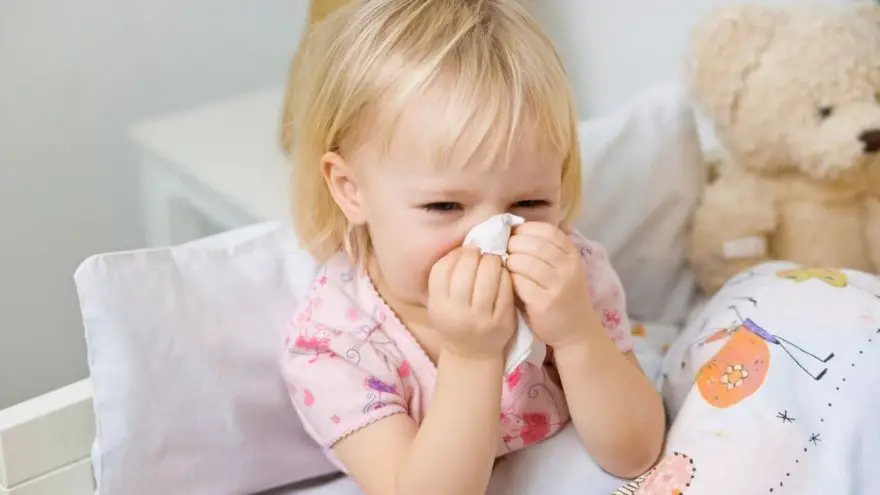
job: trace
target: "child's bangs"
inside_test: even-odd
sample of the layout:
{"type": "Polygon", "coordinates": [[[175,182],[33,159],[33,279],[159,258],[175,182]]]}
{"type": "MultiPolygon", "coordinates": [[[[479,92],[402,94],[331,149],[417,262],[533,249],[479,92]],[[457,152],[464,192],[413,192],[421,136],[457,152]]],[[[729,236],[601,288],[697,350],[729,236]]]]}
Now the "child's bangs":
{"type": "Polygon", "coordinates": [[[505,166],[511,162],[514,153],[524,150],[535,152],[547,152],[567,157],[572,141],[567,106],[552,103],[558,97],[541,91],[541,87],[528,80],[524,74],[507,74],[495,67],[497,73],[461,74],[453,78],[453,88],[448,94],[452,95],[443,118],[444,125],[438,127],[440,131],[433,142],[427,143],[435,152],[435,165],[442,166],[452,163],[460,163],[483,167],[505,166]]]}
{"type": "Polygon", "coordinates": [[[428,101],[437,112],[427,116],[432,122],[422,122],[424,146],[433,151],[431,166],[444,167],[453,164],[464,166],[507,166],[515,151],[525,149],[556,154],[568,158],[573,142],[571,116],[567,100],[519,74],[507,74],[492,67],[484,67],[482,73],[475,71],[453,70],[443,71],[450,76],[438,76],[403,99],[402,93],[393,89],[388,93],[397,95],[393,103],[385,107],[373,130],[380,133],[385,151],[389,148],[404,112],[414,105],[428,101]]]}
{"type": "Polygon", "coordinates": [[[432,114],[417,111],[423,122],[417,122],[425,131],[423,146],[434,151],[433,166],[446,166],[453,163],[486,166],[509,164],[514,148],[557,153],[567,161],[576,142],[573,125],[574,119],[571,96],[559,88],[567,88],[566,77],[549,45],[507,38],[496,32],[494,36],[481,33],[479,27],[473,27],[443,49],[427,50],[421,53],[398,54],[394,64],[396,77],[386,79],[379,92],[383,95],[370,133],[379,132],[385,149],[389,148],[402,115],[416,105],[429,103],[432,114]]]}

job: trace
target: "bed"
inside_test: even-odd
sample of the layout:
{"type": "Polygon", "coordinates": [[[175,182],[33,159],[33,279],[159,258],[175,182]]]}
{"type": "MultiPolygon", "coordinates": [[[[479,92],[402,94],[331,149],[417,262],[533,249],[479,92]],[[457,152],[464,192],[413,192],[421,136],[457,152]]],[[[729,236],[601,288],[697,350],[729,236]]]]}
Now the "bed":
{"type": "MultiPolygon", "coordinates": [[[[673,421],[663,458],[653,470],[636,480],[620,480],[605,474],[588,458],[571,427],[547,441],[500,460],[493,475],[489,495],[528,495],[538,493],[654,494],[825,493],[880,493],[880,442],[874,413],[880,404],[880,279],[866,274],[775,263],[753,269],[736,278],[711,300],[700,297],[687,266],[684,249],[689,218],[709,175],[686,90],[673,84],[655,87],[609,115],[580,123],[586,205],[576,227],[605,246],[626,288],[638,360],[662,393],[673,421]]],[[[241,494],[342,495],[359,493],[353,483],[336,472],[299,425],[278,371],[276,356],[281,329],[316,268],[284,221],[263,221],[172,246],[99,254],[85,260],[74,275],[88,344],[90,377],[0,412],[0,495],[184,494],[189,495],[241,494]]],[[[268,122],[278,107],[262,96],[265,106],[251,114],[268,122]]],[[[230,140],[221,145],[245,153],[243,142],[230,140]]]]}
{"type": "MultiPolygon", "coordinates": [[[[757,267],[736,277],[715,297],[695,305],[683,328],[659,324],[636,324],[635,331],[638,360],[663,392],[673,422],[663,460],[638,480],[619,480],[606,475],[584,454],[574,431],[569,427],[549,440],[501,460],[494,473],[489,495],[522,495],[546,493],[587,493],[621,495],[780,493],[815,494],[868,494],[880,491],[880,475],[874,470],[880,458],[880,435],[876,435],[876,411],[880,406],[880,278],[862,273],[802,267],[781,261],[757,267]]],[[[19,495],[65,494],[84,495],[95,493],[95,477],[101,478],[101,464],[119,453],[101,452],[95,438],[101,422],[113,429],[113,414],[96,402],[92,380],[84,380],[0,412],[0,482],[12,485],[0,493],[19,495]]],[[[273,495],[356,495],[360,492],[351,480],[330,471],[261,493],[273,495]]],[[[125,493],[156,493],[146,480],[165,477],[161,456],[156,464],[145,469],[134,490],[125,493]]],[[[163,485],[162,493],[257,493],[238,490],[199,489],[179,480],[181,491],[163,485]]],[[[276,225],[261,225],[252,229],[277,229],[276,225]]],[[[98,493],[124,493],[111,487],[98,493]]],[[[193,246],[206,248],[205,240],[193,246]]]]}

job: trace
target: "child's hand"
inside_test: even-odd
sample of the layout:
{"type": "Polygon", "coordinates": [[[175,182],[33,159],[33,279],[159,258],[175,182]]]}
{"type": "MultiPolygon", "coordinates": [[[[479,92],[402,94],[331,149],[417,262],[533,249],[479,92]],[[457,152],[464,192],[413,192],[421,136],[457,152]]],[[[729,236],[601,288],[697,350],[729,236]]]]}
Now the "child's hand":
{"type": "Polygon", "coordinates": [[[477,359],[501,357],[504,349],[514,332],[516,320],[512,283],[510,275],[503,267],[499,256],[481,254],[477,247],[465,246],[449,253],[434,265],[429,276],[428,310],[432,322],[442,337],[444,350],[462,358],[477,359]]]}
{"type": "Polygon", "coordinates": [[[551,224],[536,222],[528,222],[516,228],[508,243],[509,257],[506,265],[510,271],[515,291],[524,306],[527,321],[538,339],[550,346],[558,348],[587,337],[586,329],[596,327],[588,324],[592,319],[601,327],[592,304],[585,265],[578,250],[566,234],[551,224]]]}

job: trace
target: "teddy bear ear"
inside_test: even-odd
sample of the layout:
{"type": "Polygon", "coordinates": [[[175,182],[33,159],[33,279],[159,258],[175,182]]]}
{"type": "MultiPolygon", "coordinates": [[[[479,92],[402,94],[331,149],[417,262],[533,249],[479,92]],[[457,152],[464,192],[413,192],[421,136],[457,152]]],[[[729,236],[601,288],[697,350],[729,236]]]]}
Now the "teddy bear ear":
{"type": "Polygon", "coordinates": [[[880,2],[876,1],[861,0],[853,4],[853,7],[859,17],[869,19],[880,27],[880,2]]]}
{"type": "Polygon", "coordinates": [[[762,55],[772,39],[773,33],[783,18],[784,11],[761,5],[748,4],[727,6],[715,9],[697,23],[692,33],[689,74],[689,80],[695,103],[718,125],[730,125],[735,117],[737,103],[750,72],[759,66],[762,55]]]}

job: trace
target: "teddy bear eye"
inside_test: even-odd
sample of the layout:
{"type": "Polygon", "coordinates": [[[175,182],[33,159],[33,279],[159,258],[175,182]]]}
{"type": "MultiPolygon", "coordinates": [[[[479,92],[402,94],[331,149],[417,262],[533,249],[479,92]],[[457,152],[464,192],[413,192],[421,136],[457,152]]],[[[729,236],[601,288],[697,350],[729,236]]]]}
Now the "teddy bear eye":
{"type": "Polygon", "coordinates": [[[833,111],[833,107],[829,106],[823,106],[819,108],[818,113],[819,117],[823,120],[828,118],[832,115],[833,111]]]}

